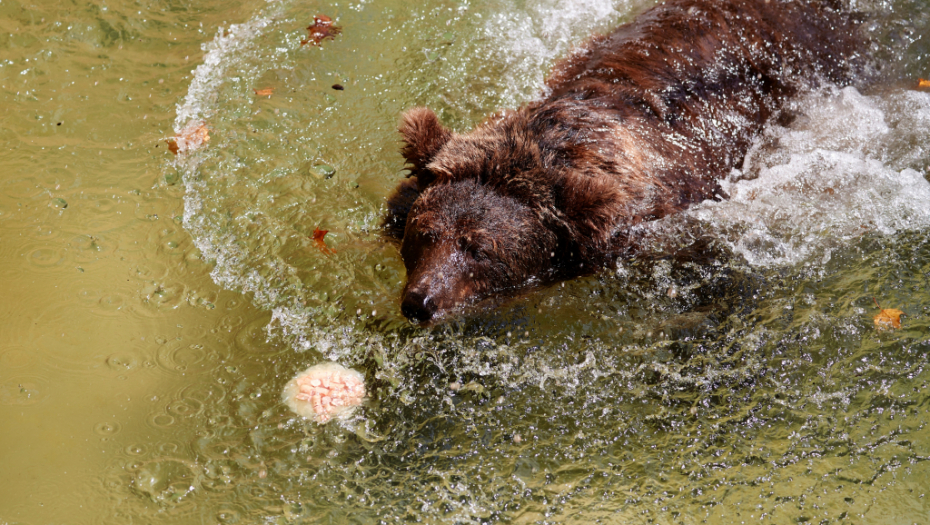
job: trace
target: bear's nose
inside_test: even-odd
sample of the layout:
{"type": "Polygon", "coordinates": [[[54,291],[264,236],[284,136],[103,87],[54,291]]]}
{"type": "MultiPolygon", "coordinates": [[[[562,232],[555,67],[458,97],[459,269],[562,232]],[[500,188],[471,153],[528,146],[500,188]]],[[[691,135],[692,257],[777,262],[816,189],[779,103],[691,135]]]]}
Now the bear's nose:
{"type": "Polygon", "coordinates": [[[412,321],[421,322],[429,321],[435,315],[437,308],[432,298],[421,292],[412,291],[407,293],[402,303],[401,308],[403,315],[412,321]]]}

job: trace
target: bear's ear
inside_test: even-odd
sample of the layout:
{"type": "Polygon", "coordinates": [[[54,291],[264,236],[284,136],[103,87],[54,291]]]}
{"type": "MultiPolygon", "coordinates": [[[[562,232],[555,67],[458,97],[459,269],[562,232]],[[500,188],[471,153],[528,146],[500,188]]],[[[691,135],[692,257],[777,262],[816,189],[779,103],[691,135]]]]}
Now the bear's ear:
{"type": "Polygon", "coordinates": [[[400,152],[411,166],[410,176],[417,176],[420,188],[425,188],[433,179],[425,180],[428,173],[426,167],[434,157],[451,137],[452,133],[442,126],[434,112],[428,108],[418,107],[409,110],[403,115],[402,122],[399,129],[405,144],[400,152]]]}

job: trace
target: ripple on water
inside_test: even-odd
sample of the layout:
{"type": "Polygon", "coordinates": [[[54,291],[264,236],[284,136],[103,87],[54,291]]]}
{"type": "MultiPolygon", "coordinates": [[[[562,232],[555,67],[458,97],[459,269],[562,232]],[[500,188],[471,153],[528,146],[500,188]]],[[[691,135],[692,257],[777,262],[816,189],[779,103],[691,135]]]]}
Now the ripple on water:
{"type": "Polygon", "coordinates": [[[204,467],[204,477],[203,484],[204,488],[213,492],[223,492],[228,491],[237,487],[253,473],[238,461],[228,458],[215,458],[205,462],[204,467]]]}
{"type": "Polygon", "coordinates": [[[130,457],[138,457],[143,456],[147,454],[149,449],[146,443],[135,443],[128,445],[123,449],[125,454],[130,457]]]}
{"type": "Polygon", "coordinates": [[[227,503],[221,507],[221,509],[215,514],[216,521],[222,524],[236,524],[242,522],[244,514],[244,510],[242,506],[227,503]]]}
{"type": "Polygon", "coordinates": [[[29,406],[37,404],[48,398],[49,381],[46,377],[31,375],[13,376],[0,384],[0,405],[19,406],[29,406]]]}
{"type": "Polygon", "coordinates": [[[153,281],[145,285],[140,292],[141,299],[144,304],[155,310],[172,309],[176,308],[183,302],[187,288],[182,282],[171,282],[153,281]]]}
{"type": "Polygon", "coordinates": [[[85,204],[89,212],[101,215],[108,215],[115,211],[117,207],[122,203],[114,196],[101,196],[85,195],[84,197],[87,201],[85,204]]]}
{"type": "Polygon", "coordinates": [[[92,313],[100,316],[109,317],[114,317],[123,315],[121,311],[127,306],[127,301],[125,297],[120,294],[112,293],[101,296],[97,303],[98,308],[92,309],[92,313]]]}
{"type": "Polygon", "coordinates": [[[100,234],[82,234],[72,238],[69,242],[70,253],[74,261],[79,264],[87,264],[112,255],[118,247],[118,243],[110,238],[100,234]]]}
{"type": "Polygon", "coordinates": [[[33,199],[43,195],[47,195],[48,191],[35,177],[23,177],[0,182],[4,194],[9,197],[15,199],[33,199]]]}
{"type": "Polygon", "coordinates": [[[156,353],[156,361],[162,369],[172,372],[184,372],[193,366],[201,363],[206,359],[208,352],[205,346],[199,343],[187,344],[177,340],[167,342],[159,347],[156,353]]]}
{"type": "Polygon", "coordinates": [[[99,435],[105,437],[109,437],[119,433],[122,427],[119,422],[102,422],[94,425],[94,432],[99,435]]]}
{"type": "Polygon", "coordinates": [[[168,414],[180,419],[189,418],[200,415],[204,410],[204,404],[197,400],[189,398],[180,398],[172,401],[168,403],[165,409],[168,414]]]}
{"type": "Polygon", "coordinates": [[[168,258],[186,255],[187,251],[195,249],[188,233],[181,229],[172,227],[163,229],[160,234],[157,243],[159,255],[168,258]]]}
{"type": "Polygon", "coordinates": [[[0,349],[0,369],[5,371],[16,368],[21,368],[34,363],[34,357],[35,352],[28,352],[23,346],[6,346],[0,349]]]}
{"type": "Polygon", "coordinates": [[[44,241],[55,239],[61,236],[63,230],[51,227],[46,224],[38,224],[32,230],[32,237],[44,241]]]}
{"type": "Polygon", "coordinates": [[[182,398],[191,399],[203,404],[208,404],[215,406],[222,402],[226,397],[227,393],[225,387],[217,383],[211,382],[203,382],[190,385],[182,389],[180,394],[182,398]]]}
{"type": "Polygon", "coordinates": [[[174,215],[178,213],[176,202],[172,199],[143,197],[139,205],[134,208],[134,216],[138,219],[147,223],[153,223],[162,224],[162,221],[171,221],[174,215]]]}
{"type": "Polygon", "coordinates": [[[110,195],[105,196],[81,194],[67,197],[69,204],[69,211],[73,208],[74,212],[79,214],[81,224],[83,228],[93,231],[105,231],[113,227],[114,223],[125,224],[121,216],[128,216],[131,207],[135,207],[128,200],[126,196],[110,195]]]}
{"type": "Polygon", "coordinates": [[[265,356],[270,356],[280,354],[289,351],[286,346],[270,342],[267,329],[268,321],[268,317],[264,315],[245,324],[239,331],[235,340],[238,348],[250,354],[265,356]]]}
{"type": "Polygon", "coordinates": [[[51,246],[39,246],[34,245],[25,247],[23,251],[26,255],[26,260],[32,269],[46,270],[52,270],[62,265],[66,261],[65,252],[62,248],[51,246]]]}
{"type": "Polygon", "coordinates": [[[202,478],[201,470],[194,463],[175,458],[160,458],[138,463],[130,466],[130,486],[133,492],[154,502],[171,508],[186,507],[191,507],[195,505],[193,494],[201,486],[202,478]]]}
{"type": "Polygon", "coordinates": [[[155,281],[162,280],[168,273],[168,268],[167,264],[157,259],[146,259],[139,262],[135,267],[130,270],[130,275],[139,279],[146,281],[155,281]]]}
{"type": "MultiPolygon", "coordinates": [[[[83,305],[88,306],[96,305],[102,296],[101,292],[96,286],[90,286],[82,279],[73,281],[74,294],[83,305]]],[[[83,273],[80,269],[77,271],[83,273]]]]}
{"type": "Polygon", "coordinates": [[[213,330],[211,330],[211,333],[222,332],[230,333],[239,331],[244,323],[244,317],[234,314],[224,316],[213,330]]]}
{"type": "Polygon", "coordinates": [[[169,414],[161,412],[157,412],[149,415],[146,421],[151,426],[160,429],[167,429],[173,427],[177,422],[176,418],[169,414]]]}
{"type": "Polygon", "coordinates": [[[143,361],[141,353],[133,350],[125,349],[110,354],[106,359],[106,363],[109,368],[114,371],[123,373],[133,371],[139,368],[143,361]]]}

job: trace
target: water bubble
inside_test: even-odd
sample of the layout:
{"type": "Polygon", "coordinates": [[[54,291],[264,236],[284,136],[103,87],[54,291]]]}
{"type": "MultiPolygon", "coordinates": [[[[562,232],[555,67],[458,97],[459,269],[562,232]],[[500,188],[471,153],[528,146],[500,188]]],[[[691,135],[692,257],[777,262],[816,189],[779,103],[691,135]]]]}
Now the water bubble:
{"type": "Polygon", "coordinates": [[[124,450],[127,455],[132,456],[141,456],[147,453],[148,449],[146,444],[129,444],[124,450]]]}
{"type": "Polygon", "coordinates": [[[68,245],[72,248],[71,252],[75,261],[82,264],[97,261],[112,253],[116,250],[117,246],[116,242],[112,241],[108,238],[100,235],[92,235],[86,234],[73,237],[68,245]]]}
{"type": "Polygon", "coordinates": [[[111,422],[103,422],[97,424],[94,428],[94,432],[102,436],[108,436],[113,435],[117,433],[121,430],[121,426],[119,423],[111,422]]]}
{"type": "Polygon", "coordinates": [[[179,306],[184,296],[186,288],[184,284],[178,282],[174,283],[152,282],[143,287],[141,293],[142,301],[146,304],[158,308],[175,308],[179,306]]]}
{"type": "Polygon", "coordinates": [[[0,405],[28,406],[37,404],[47,398],[48,380],[42,377],[36,376],[14,376],[0,384],[0,405]]]}
{"type": "Polygon", "coordinates": [[[129,350],[115,352],[106,358],[107,365],[112,369],[121,372],[135,370],[139,365],[141,360],[137,353],[129,350]]]}

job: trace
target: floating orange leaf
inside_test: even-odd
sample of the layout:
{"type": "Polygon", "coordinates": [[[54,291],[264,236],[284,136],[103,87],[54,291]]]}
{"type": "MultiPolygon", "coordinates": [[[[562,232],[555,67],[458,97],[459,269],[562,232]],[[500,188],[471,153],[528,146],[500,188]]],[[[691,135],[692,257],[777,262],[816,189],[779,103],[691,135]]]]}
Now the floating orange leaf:
{"type": "Polygon", "coordinates": [[[336,35],[340,34],[342,31],[341,27],[333,25],[332,19],[325,15],[315,15],[313,24],[307,27],[308,33],[307,39],[301,40],[301,46],[310,43],[314,45],[320,45],[325,38],[334,39],[336,35]]]}
{"type": "Polygon", "coordinates": [[[919,79],[918,86],[920,88],[930,88],[930,80],[924,79],[919,79]]]}
{"type": "Polygon", "coordinates": [[[170,151],[176,155],[180,153],[199,148],[210,141],[209,131],[204,122],[200,121],[192,120],[174,137],[166,140],[170,151]]]}
{"type": "Polygon", "coordinates": [[[335,251],[328,247],[325,243],[324,239],[325,235],[330,231],[326,230],[322,230],[318,228],[315,228],[313,234],[313,239],[315,244],[323,253],[328,254],[334,254],[335,251]]]}
{"type": "Polygon", "coordinates": [[[254,90],[256,96],[266,96],[270,97],[274,92],[274,88],[272,87],[267,87],[269,88],[259,89],[253,89],[253,92],[254,90]]]}
{"type": "Polygon", "coordinates": [[[879,314],[874,316],[874,322],[877,328],[882,329],[892,328],[897,329],[901,328],[901,321],[900,319],[904,312],[898,309],[882,309],[877,300],[873,296],[873,301],[880,310],[879,314]]]}
{"type": "Polygon", "coordinates": [[[901,317],[904,313],[903,311],[896,309],[882,309],[874,318],[874,322],[877,328],[882,329],[892,328],[897,329],[901,328],[901,317]]]}

